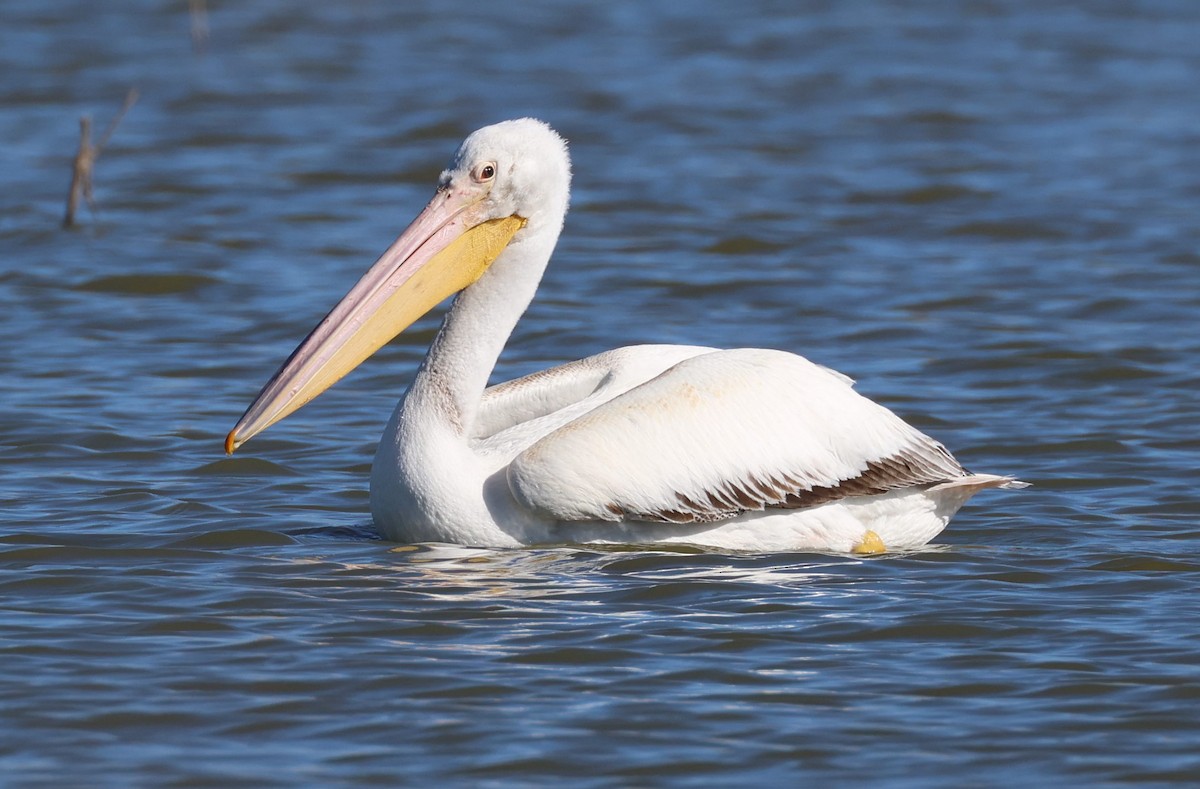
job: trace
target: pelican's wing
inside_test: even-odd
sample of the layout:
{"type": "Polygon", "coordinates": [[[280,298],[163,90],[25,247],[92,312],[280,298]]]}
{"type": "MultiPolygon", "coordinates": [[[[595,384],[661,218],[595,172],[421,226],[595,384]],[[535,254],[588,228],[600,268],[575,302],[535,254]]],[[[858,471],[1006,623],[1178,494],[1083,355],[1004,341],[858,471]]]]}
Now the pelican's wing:
{"type": "Polygon", "coordinates": [[[707,353],[690,358],[544,436],[512,460],[506,476],[516,501],[530,510],[562,520],[633,520],[675,522],[705,522],[721,520],[749,510],[807,507],[844,497],[957,480],[968,474],[940,444],[905,423],[893,413],[854,392],[849,379],[794,355],[778,351],[738,350],[707,353]]]}
{"type": "Polygon", "coordinates": [[[489,387],[483,394],[473,431],[473,439],[486,438],[511,427],[546,415],[582,400],[598,388],[607,374],[606,366],[593,356],[537,372],[489,387]]]}
{"type": "Polygon", "coordinates": [[[483,394],[472,435],[474,439],[485,439],[508,429],[578,405],[581,413],[656,376],[683,360],[715,349],[696,346],[668,345],[641,345],[612,349],[586,358],[543,370],[487,388],[483,394]]]}

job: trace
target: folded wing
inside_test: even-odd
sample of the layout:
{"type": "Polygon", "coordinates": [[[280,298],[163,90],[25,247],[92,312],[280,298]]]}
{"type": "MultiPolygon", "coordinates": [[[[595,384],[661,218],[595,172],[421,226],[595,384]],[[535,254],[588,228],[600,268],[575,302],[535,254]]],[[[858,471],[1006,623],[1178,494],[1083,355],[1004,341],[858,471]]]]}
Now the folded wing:
{"type": "Polygon", "coordinates": [[[508,467],[508,483],[516,500],[527,509],[562,520],[631,520],[686,523],[719,521],[746,511],[809,507],[842,498],[954,481],[968,475],[942,445],[903,422],[897,415],[854,392],[851,380],[795,355],[777,351],[743,349],[705,353],[685,360],[541,438],[518,455],[508,467]]]}

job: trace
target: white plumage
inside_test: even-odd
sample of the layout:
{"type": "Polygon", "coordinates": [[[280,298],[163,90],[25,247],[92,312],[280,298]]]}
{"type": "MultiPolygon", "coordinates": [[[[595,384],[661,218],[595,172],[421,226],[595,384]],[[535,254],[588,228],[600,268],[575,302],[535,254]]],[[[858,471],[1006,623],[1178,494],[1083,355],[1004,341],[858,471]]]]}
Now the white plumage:
{"type": "Polygon", "coordinates": [[[498,546],[577,542],[682,542],[729,549],[867,551],[918,547],[934,538],[969,497],[982,488],[1023,486],[1009,477],[969,474],[940,444],[854,391],[850,379],[790,353],[756,349],[722,350],[688,346],[624,347],[489,388],[484,387],[504,343],[531,299],[556,243],[567,210],[570,170],[565,144],[546,124],[525,118],[481,129],[465,140],[429,206],[279,370],[228,437],[229,451],[321,392],[448,293],[462,289],[419,371],[381,438],[372,474],[371,504],[376,526],[390,540],[498,546]]]}

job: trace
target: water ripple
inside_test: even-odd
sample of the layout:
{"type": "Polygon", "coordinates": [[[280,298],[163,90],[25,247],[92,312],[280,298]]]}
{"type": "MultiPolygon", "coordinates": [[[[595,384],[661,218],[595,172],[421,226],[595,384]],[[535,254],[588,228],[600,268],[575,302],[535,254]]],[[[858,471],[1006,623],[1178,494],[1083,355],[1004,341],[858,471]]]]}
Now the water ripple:
{"type": "Polygon", "coordinates": [[[1200,769],[1193,616],[1197,545],[1197,252],[1197,8],[1184,1],[1073,10],[1029,3],[893,8],[882,2],[812,8],[528,2],[517,19],[505,5],[249,3],[211,7],[208,52],[192,53],[183,4],[141,8],[12,0],[0,31],[0,239],[6,265],[0,273],[0,504],[0,634],[0,771],[22,787],[107,782],[170,784],[780,785],[876,782],[898,785],[1192,783],[1200,769]],[[730,555],[629,546],[504,551],[383,543],[371,529],[366,487],[375,442],[438,325],[426,318],[329,394],[259,439],[252,454],[223,458],[220,441],[259,385],[425,201],[452,146],[474,126],[523,113],[547,117],[573,142],[574,206],[553,264],[496,373],[507,378],[624,343],[668,342],[789,348],[857,378],[859,388],[946,442],[971,469],[1020,474],[1034,488],[978,496],[932,547],[880,557],[730,555]],[[58,226],[81,113],[102,127],[133,84],[142,94],[96,164],[95,205],[70,232],[58,226]]]}

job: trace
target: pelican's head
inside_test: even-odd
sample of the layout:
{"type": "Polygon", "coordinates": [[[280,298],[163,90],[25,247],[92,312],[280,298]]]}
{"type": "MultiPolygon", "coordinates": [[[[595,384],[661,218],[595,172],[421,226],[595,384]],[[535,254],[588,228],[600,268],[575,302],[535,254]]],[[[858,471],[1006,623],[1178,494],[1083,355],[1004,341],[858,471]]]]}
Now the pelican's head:
{"type": "Polygon", "coordinates": [[[226,439],[225,448],[230,453],[259,432],[288,415],[324,391],[445,298],[476,282],[508,245],[545,231],[556,237],[564,217],[569,196],[570,166],[565,141],[545,123],[528,118],[503,122],[477,130],[464,141],[448,168],[441,173],[434,198],[352,289],[314,329],[264,387],[226,439]]]}
{"type": "Polygon", "coordinates": [[[570,180],[570,163],[565,141],[550,127],[539,120],[525,118],[498,123],[475,131],[462,143],[448,168],[441,173],[438,183],[439,192],[462,194],[464,199],[477,201],[474,208],[482,222],[517,215],[536,225],[546,221],[561,223],[566,212],[570,180]]]}

